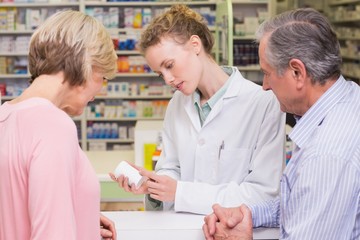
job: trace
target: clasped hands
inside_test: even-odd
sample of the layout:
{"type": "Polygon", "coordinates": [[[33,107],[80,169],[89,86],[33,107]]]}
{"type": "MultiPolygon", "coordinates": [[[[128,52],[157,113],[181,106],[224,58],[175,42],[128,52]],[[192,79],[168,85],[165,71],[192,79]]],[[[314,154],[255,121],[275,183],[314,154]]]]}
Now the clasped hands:
{"type": "Polygon", "coordinates": [[[118,182],[119,186],[123,188],[127,192],[131,192],[135,194],[149,194],[151,198],[161,201],[171,202],[175,200],[175,196],[177,184],[176,180],[168,176],[164,175],[159,175],[152,171],[149,171],[143,168],[136,166],[130,162],[129,164],[136,168],[139,172],[139,174],[147,178],[138,189],[134,184],[129,185],[129,179],[123,175],[120,175],[117,179],[113,173],[109,173],[112,180],[118,182]]]}
{"type": "Polygon", "coordinates": [[[253,232],[252,217],[250,209],[244,204],[239,207],[231,208],[227,208],[221,207],[218,203],[213,206],[213,213],[205,217],[204,220],[203,230],[206,240],[253,240],[253,232]]]}

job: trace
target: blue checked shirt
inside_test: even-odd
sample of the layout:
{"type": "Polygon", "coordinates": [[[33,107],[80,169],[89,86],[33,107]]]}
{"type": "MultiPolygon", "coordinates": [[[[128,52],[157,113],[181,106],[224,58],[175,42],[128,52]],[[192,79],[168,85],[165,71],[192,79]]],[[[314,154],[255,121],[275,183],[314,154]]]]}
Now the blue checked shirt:
{"type": "Polygon", "coordinates": [[[254,227],[264,226],[269,227],[280,226],[280,239],[318,240],[323,239],[329,240],[352,239],[360,239],[360,87],[355,83],[340,77],[336,82],[301,118],[291,132],[290,137],[297,146],[281,178],[281,195],[277,200],[250,207],[252,211],[254,227]]]}

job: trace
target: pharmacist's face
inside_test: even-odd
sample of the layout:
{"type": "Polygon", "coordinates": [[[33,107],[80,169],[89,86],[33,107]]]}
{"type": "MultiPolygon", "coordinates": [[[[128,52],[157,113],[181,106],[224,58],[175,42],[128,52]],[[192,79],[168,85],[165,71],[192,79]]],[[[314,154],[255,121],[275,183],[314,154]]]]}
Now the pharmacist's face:
{"type": "Polygon", "coordinates": [[[296,89],[292,80],[292,77],[290,69],[286,69],[282,75],[278,75],[277,69],[273,68],[268,62],[266,57],[265,50],[267,46],[267,37],[265,37],[260,41],[259,50],[259,60],[261,69],[264,75],[263,82],[263,90],[272,90],[280,103],[280,107],[283,112],[294,113],[294,104],[296,93],[296,89]]]}
{"type": "Polygon", "coordinates": [[[148,64],[153,71],[163,78],[166,84],[180,91],[186,95],[191,95],[196,89],[199,82],[201,71],[201,63],[196,55],[196,51],[190,41],[182,45],[178,43],[168,36],[167,38],[162,38],[161,43],[150,47],[146,50],[145,57],[148,64]]]}
{"type": "Polygon", "coordinates": [[[70,92],[67,103],[66,108],[63,108],[63,110],[72,116],[77,116],[82,114],[85,108],[88,104],[89,102],[94,100],[94,98],[101,90],[105,82],[107,81],[103,74],[97,72],[93,72],[92,79],[88,79],[85,84],[86,85],[81,86],[77,86],[73,88],[68,92],[70,92]]]}

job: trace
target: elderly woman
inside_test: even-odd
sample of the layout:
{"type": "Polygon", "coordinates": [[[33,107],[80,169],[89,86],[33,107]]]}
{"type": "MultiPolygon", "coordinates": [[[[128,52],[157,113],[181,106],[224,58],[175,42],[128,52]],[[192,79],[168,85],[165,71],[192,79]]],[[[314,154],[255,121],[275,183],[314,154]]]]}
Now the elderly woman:
{"type": "Polygon", "coordinates": [[[116,70],[116,56],[111,39],[105,28],[95,19],[77,11],[63,11],[55,14],[45,21],[32,36],[29,55],[29,70],[31,74],[31,85],[17,98],[3,104],[0,108],[0,223],[0,239],[56,239],[67,240],[76,239],[99,240],[101,234],[104,239],[116,239],[116,234],[112,222],[100,215],[100,189],[96,174],[87,158],[79,146],[76,127],[69,115],[80,115],[85,107],[101,89],[104,80],[113,76],[116,70]]]}

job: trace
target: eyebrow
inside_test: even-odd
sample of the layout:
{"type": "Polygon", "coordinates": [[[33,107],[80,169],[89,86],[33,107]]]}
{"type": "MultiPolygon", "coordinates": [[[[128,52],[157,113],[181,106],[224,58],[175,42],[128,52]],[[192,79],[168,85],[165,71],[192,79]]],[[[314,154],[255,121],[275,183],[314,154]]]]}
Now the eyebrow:
{"type": "Polygon", "coordinates": [[[167,60],[166,59],[162,61],[160,65],[161,68],[165,63],[167,60]]]}

